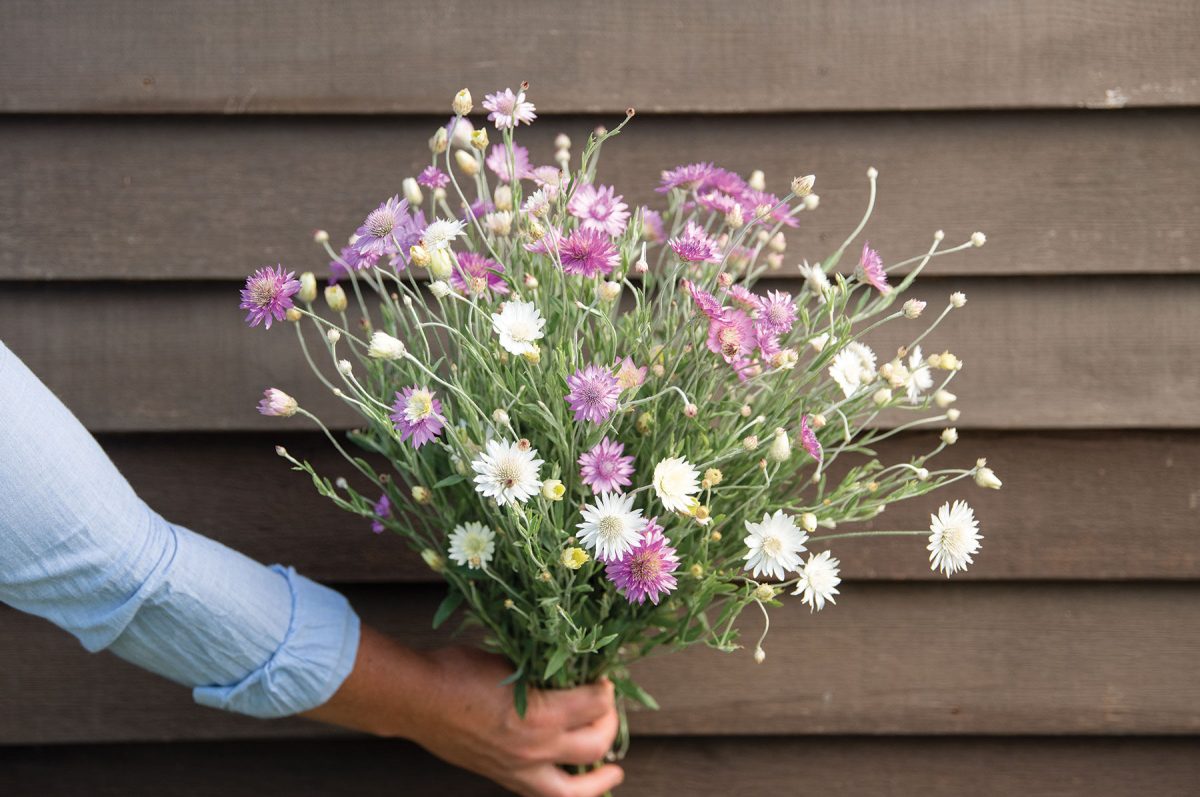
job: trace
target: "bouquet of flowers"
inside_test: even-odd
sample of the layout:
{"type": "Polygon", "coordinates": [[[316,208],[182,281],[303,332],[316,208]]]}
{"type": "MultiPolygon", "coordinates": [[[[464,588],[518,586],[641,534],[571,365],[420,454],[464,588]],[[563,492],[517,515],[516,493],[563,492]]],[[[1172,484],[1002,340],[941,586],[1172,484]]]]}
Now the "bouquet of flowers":
{"type": "MultiPolygon", "coordinates": [[[[298,401],[275,387],[265,391],[260,413],[311,418],[365,481],[361,490],[277,449],[338,506],[404,538],[449,585],[434,626],[458,613],[482,630],[482,644],[511,661],[516,709],[523,712],[528,687],[566,687],[609,676],[621,700],[656,705],[630,677],[629,664],[652,653],[703,643],[728,652],[739,648],[737,620],[744,609],[777,607],[788,593],[813,610],[825,609],[839,594],[839,562],[829,544],[851,536],[925,535],[932,568],[949,575],[970,565],[981,541],[973,510],[962,500],[941,507],[926,530],[842,530],[875,517],[889,505],[968,478],[990,489],[1001,483],[982,459],[971,469],[935,469],[933,459],[957,440],[951,383],[963,364],[949,351],[927,356],[921,344],[966,297],[955,292],[929,325],[921,323],[927,303],[900,297],[932,258],[984,244],[982,233],[944,250],[940,231],[926,252],[891,264],[860,238],[875,202],[877,172],[870,168],[867,213],[824,261],[800,264],[801,293],[759,285],[784,266],[785,233],[819,205],[812,176],[796,177],[782,197],[767,192],[761,171],[746,178],[704,162],[661,172],[661,208],[633,207],[596,175],[600,151],[635,116],[632,109],[614,130],[596,129],[577,157],[567,136],[557,136],[553,165],[536,166],[515,133],[537,117],[523,87],[486,95],[487,126],[471,123],[471,94],[464,89],[452,100],[453,118],[430,139],[431,164],[371,213],[337,253],[323,231],[315,235],[333,260],[322,312],[315,275],[264,267],[248,278],[241,300],[250,326],[288,320],[321,383],[363,419],[348,438],[369,456],[356,456],[298,401]],[[916,427],[930,427],[930,448],[902,462],[882,463],[871,448],[876,442],[916,427]],[[878,357],[863,337],[889,322],[914,327],[895,356],[878,357]],[[324,351],[314,351],[301,328],[315,325],[324,351]],[[855,269],[841,268],[847,251],[859,255],[855,269]]],[[[760,662],[766,630],[752,649],[760,662]]]]}

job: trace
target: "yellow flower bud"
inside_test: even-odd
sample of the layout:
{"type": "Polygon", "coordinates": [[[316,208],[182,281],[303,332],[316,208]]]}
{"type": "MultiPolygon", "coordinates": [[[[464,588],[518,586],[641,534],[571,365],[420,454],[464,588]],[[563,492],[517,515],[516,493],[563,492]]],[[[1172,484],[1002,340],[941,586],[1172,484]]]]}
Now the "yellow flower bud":
{"type": "Polygon", "coordinates": [[[488,134],[486,128],[480,128],[473,131],[470,135],[471,146],[480,151],[485,151],[489,144],[488,134]]]}
{"type": "Polygon", "coordinates": [[[303,317],[301,312],[296,307],[291,307],[286,310],[285,315],[286,320],[290,322],[299,322],[303,317]]]}
{"type": "Polygon", "coordinates": [[[572,570],[579,570],[590,558],[589,554],[583,549],[578,547],[569,547],[562,552],[560,559],[562,565],[572,570]]]}
{"type": "Polygon", "coordinates": [[[446,280],[450,278],[453,272],[453,264],[450,253],[448,249],[437,249],[429,254],[429,268],[431,276],[439,280],[446,280]]]}
{"type": "Polygon", "coordinates": [[[410,247],[409,257],[414,266],[421,267],[428,267],[431,258],[428,251],[420,244],[415,244],[410,247]]]}
{"type": "Polygon", "coordinates": [[[412,497],[417,504],[429,504],[432,498],[432,494],[429,489],[420,485],[412,487],[412,497]]]}
{"type": "Polygon", "coordinates": [[[348,304],[346,295],[344,290],[339,284],[325,287],[324,293],[324,297],[327,304],[330,309],[335,312],[342,312],[346,310],[348,304]]]}
{"type": "Polygon", "coordinates": [[[441,573],[445,568],[445,562],[441,555],[432,549],[426,548],[421,551],[421,557],[430,569],[437,573],[441,573]]]}
{"type": "Polygon", "coordinates": [[[473,99],[471,93],[466,87],[456,93],[452,103],[452,109],[455,114],[459,116],[465,116],[471,113],[473,106],[473,99]]]}
{"type": "Polygon", "coordinates": [[[315,275],[311,272],[305,272],[300,275],[300,289],[297,294],[297,298],[302,302],[307,304],[313,302],[317,296],[317,285],[315,275]]]}
{"type": "Polygon", "coordinates": [[[759,601],[768,601],[775,597],[776,592],[773,586],[768,584],[759,584],[754,591],[754,598],[759,601]]]}
{"type": "Polygon", "coordinates": [[[561,501],[565,494],[565,486],[559,479],[548,479],[543,482],[541,489],[542,496],[548,500],[553,501],[561,501]]]}
{"type": "Polygon", "coordinates": [[[464,150],[456,150],[454,154],[456,163],[459,169],[467,176],[472,177],[479,173],[480,169],[479,161],[474,154],[464,150]]]}
{"type": "Polygon", "coordinates": [[[708,468],[704,474],[704,479],[714,486],[720,484],[723,479],[723,473],[719,469],[713,468],[708,468]]]}

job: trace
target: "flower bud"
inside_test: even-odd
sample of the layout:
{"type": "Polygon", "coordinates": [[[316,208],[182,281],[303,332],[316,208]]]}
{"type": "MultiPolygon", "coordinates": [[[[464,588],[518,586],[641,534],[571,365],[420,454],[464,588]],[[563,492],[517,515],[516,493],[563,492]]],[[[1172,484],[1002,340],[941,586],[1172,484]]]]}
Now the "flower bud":
{"type": "Polygon", "coordinates": [[[335,312],[342,312],[346,310],[347,306],[347,298],[344,289],[339,285],[327,286],[324,290],[324,296],[326,303],[330,309],[335,312]]]}
{"type": "Polygon", "coordinates": [[[774,598],[776,593],[774,587],[768,584],[759,584],[754,591],[754,598],[759,601],[768,601],[774,598]]]}
{"type": "Polygon", "coordinates": [[[903,308],[905,317],[909,319],[915,319],[919,318],[926,306],[926,302],[914,299],[909,299],[904,303],[903,308]]]}
{"type": "Polygon", "coordinates": [[[451,122],[452,131],[451,134],[451,140],[454,145],[460,148],[465,149],[470,146],[471,141],[470,137],[475,128],[469,119],[463,118],[457,118],[451,122]]]}
{"type": "Polygon", "coordinates": [[[503,606],[506,610],[510,610],[514,608],[515,603],[511,598],[506,598],[503,602],[503,606]]]}
{"type": "Polygon", "coordinates": [[[473,106],[473,100],[469,89],[464,88],[456,93],[452,103],[452,109],[455,114],[459,116],[465,116],[471,113],[473,106]]]}
{"type": "Polygon", "coordinates": [[[445,562],[441,555],[432,549],[426,548],[421,551],[421,557],[429,568],[436,573],[441,573],[445,568],[445,562]]]}
{"type": "Polygon", "coordinates": [[[453,264],[449,249],[437,249],[429,254],[429,269],[431,276],[438,280],[445,280],[450,278],[453,272],[453,264]]]}
{"type": "Polygon", "coordinates": [[[570,150],[565,148],[560,148],[556,150],[554,158],[556,163],[558,163],[561,167],[565,169],[569,163],[570,159],[570,150]]]}
{"type": "Polygon", "coordinates": [[[300,289],[295,296],[302,302],[308,304],[315,300],[317,295],[317,285],[315,275],[311,272],[305,272],[300,275],[300,289]]]}
{"type": "Polygon", "coordinates": [[[761,664],[765,661],[766,655],[765,651],[761,646],[757,646],[754,652],[753,656],[756,663],[761,664]]]}
{"type": "Polygon", "coordinates": [[[774,434],[774,438],[768,453],[768,457],[773,461],[779,463],[786,461],[791,456],[791,446],[789,438],[785,429],[781,428],[777,428],[774,434]]]}
{"type": "Polygon", "coordinates": [[[686,418],[696,418],[698,414],[698,407],[694,403],[688,402],[685,406],[683,411],[686,418]]]}
{"type": "Polygon", "coordinates": [[[557,479],[548,479],[543,482],[541,488],[541,493],[544,498],[551,501],[561,501],[565,494],[565,487],[561,481],[557,479]]]}
{"type": "Polygon", "coordinates": [[[411,177],[406,177],[402,182],[402,191],[409,204],[413,206],[420,206],[423,201],[423,194],[415,179],[411,177]]]}
{"type": "Polygon", "coordinates": [[[647,434],[652,430],[654,421],[653,416],[650,412],[642,412],[635,421],[635,427],[638,432],[643,435],[647,434]]]}
{"type": "Polygon", "coordinates": [[[349,486],[347,480],[343,477],[338,477],[335,481],[335,485],[338,489],[343,490],[347,490],[349,486]]]}
{"type": "Polygon", "coordinates": [[[554,147],[557,149],[569,149],[571,146],[571,139],[564,133],[559,133],[554,140],[554,147]]]}
{"type": "Polygon", "coordinates": [[[409,252],[409,257],[412,264],[416,267],[424,268],[429,266],[430,261],[430,255],[423,245],[418,243],[411,246],[409,252]]]}
{"type": "Polygon", "coordinates": [[[881,406],[885,405],[891,401],[894,396],[890,388],[881,388],[873,394],[872,399],[877,406],[881,406]]]}
{"type": "Polygon", "coordinates": [[[792,180],[791,187],[792,192],[798,197],[803,198],[810,195],[815,185],[815,175],[809,175],[796,177],[792,180]]]}
{"type": "Polygon", "coordinates": [[[651,372],[657,377],[663,377],[665,374],[665,366],[661,363],[654,363],[651,367],[651,372]]]}
{"type": "Polygon", "coordinates": [[[504,211],[512,210],[513,204],[512,188],[505,184],[501,184],[495,189],[493,199],[494,204],[497,210],[504,211]]]}
{"type": "Polygon", "coordinates": [[[745,220],[743,211],[740,205],[734,205],[725,215],[725,221],[728,226],[735,229],[739,229],[745,225],[745,220]]]}
{"type": "Polygon", "coordinates": [[[539,284],[537,279],[532,273],[526,273],[524,279],[524,283],[526,287],[532,290],[536,290],[539,284]]]}
{"type": "Polygon", "coordinates": [[[339,342],[341,338],[341,334],[339,330],[331,328],[326,331],[326,335],[327,341],[331,344],[335,344],[339,342]]]}
{"type": "Polygon", "coordinates": [[[470,137],[470,143],[472,147],[482,152],[486,150],[489,144],[488,134],[486,128],[481,128],[471,132],[470,137]]]}
{"type": "Polygon", "coordinates": [[[946,411],[947,419],[951,422],[957,422],[960,416],[960,410],[955,408],[951,408],[946,411]]]}
{"type": "Polygon", "coordinates": [[[815,352],[820,353],[826,346],[830,338],[830,333],[824,333],[813,338],[809,341],[809,345],[815,352]]]}
{"type": "Polygon", "coordinates": [[[494,423],[500,426],[508,426],[510,423],[510,417],[507,411],[502,408],[498,408],[493,411],[492,416],[494,423]]]}
{"type": "Polygon", "coordinates": [[[782,267],[784,262],[782,253],[777,252],[769,252],[765,259],[768,266],[771,270],[780,270],[782,267]]]}
{"type": "Polygon", "coordinates": [[[572,570],[579,570],[590,558],[589,554],[581,548],[577,547],[570,547],[562,551],[560,559],[562,565],[572,570]]]}
{"type": "Polygon", "coordinates": [[[806,532],[811,533],[816,530],[818,521],[816,515],[810,512],[806,512],[801,515],[801,526],[806,532]]]}
{"type": "Polygon", "coordinates": [[[532,365],[536,365],[540,364],[541,356],[540,351],[540,347],[535,346],[532,350],[527,351],[521,355],[526,361],[532,365]]]}
{"type": "Polygon", "coordinates": [[[766,190],[765,179],[765,173],[761,170],[755,169],[752,172],[747,182],[750,188],[756,191],[762,192],[766,190]]]}
{"type": "Polygon", "coordinates": [[[875,180],[878,176],[878,170],[873,166],[868,168],[867,175],[870,180],[875,180]]]}
{"type": "Polygon", "coordinates": [[[723,473],[719,469],[713,468],[708,468],[704,474],[704,479],[714,486],[720,484],[723,479],[723,473]]]}
{"type": "Polygon", "coordinates": [[[289,417],[295,415],[299,408],[297,400],[286,393],[275,388],[269,388],[263,392],[264,397],[259,401],[258,410],[264,416],[289,417]]]}
{"type": "Polygon", "coordinates": [[[635,262],[634,267],[635,274],[643,275],[649,271],[649,265],[646,256],[646,243],[643,243],[639,259],[635,262]]]}
{"type": "Polygon", "coordinates": [[[302,313],[295,307],[290,307],[285,312],[285,317],[287,321],[295,323],[300,321],[303,317],[302,313]]]}
{"type": "Polygon", "coordinates": [[[413,498],[416,503],[422,505],[430,503],[432,499],[432,494],[429,489],[420,485],[412,487],[411,493],[413,498]]]}
{"type": "Polygon", "coordinates": [[[715,530],[710,533],[709,538],[711,542],[720,542],[722,538],[722,534],[719,530],[715,530]]]}
{"type": "Polygon", "coordinates": [[[943,430],[940,436],[943,443],[947,445],[952,445],[956,443],[958,439],[958,434],[956,428],[950,427],[943,430]]]}
{"type": "Polygon", "coordinates": [[[692,577],[696,579],[701,579],[704,573],[704,569],[702,565],[698,563],[693,563],[689,569],[689,572],[692,577]]]}
{"type": "Polygon", "coordinates": [[[1001,489],[1002,482],[989,467],[978,467],[975,472],[974,477],[976,484],[983,488],[994,489],[1001,489]]]}
{"type": "Polygon", "coordinates": [[[435,298],[442,299],[452,293],[452,288],[445,280],[436,280],[430,283],[430,291],[435,298]]]}
{"type": "Polygon", "coordinates": [[[944,409],[957,400],[957,396],[949,391],[942,389],[935,392],[933,398],[936,405],[940,408],[944,409]]]}
{"type": "Polygon", "coordinates": [[[545,236],[545,229],[536,218],[531,218],[527,220],[527,228],[530,239],[536,242],[545,236]]]}
{"type": "Polygon", "coordinates": [[[383,360],[399,360],[406,354],[406,347],[402,341],[382,331],[374,331],[370,339],[367,353],[370,357],[383,360]]]}
{"type": "Polygon", "coordinates": [[[951,293],[950,300],[950,304],[955,308],[961,308],[967,303],[967,299],[964,293],[960,292],[951,293]]]}
{"type": "Polygon", "coordinates": [[[439,127],[433,136],[429,139],[429,149],[435,154],[441,154],[445,152],[448,147],[448,135],[447,130],[443,127],[439,127]]]}
{"type": "Polygon", "coordinates": [[[472,177],[479,173],[480,169],[479,163],[476,157],[468,151],[462,150],[457,150],[454,154],[456,163],[461,171],[467,176],[472,177]]]}
{"type": "Polygon", "coordinates": [[[827,420],[824,415],[818,413],[810,416],[810,422],[813,429],[818,430],[822,428],[827,424],[827,420]]]}
{"type": "Polygon", "coordinates": [[[289,456],[286,448],[280,444],[275,447],[275,453],[279,456],[285,458],[289,456]]]}
{"type": "Polygon", "coordinates": [[[353,364],[348,359],[342,359],[337,362],[337,369],[340,374],[348,376],[353,372],[353,364]]]}
{"type": "Polygon", "coordinates": [[[612,302],[619,298],[621,294],[622,288],[621,283],[614,281],[605,281],[598,284],[596,291],[599,298],[603,301],[608,302],[612,302]]]}
{"type": "Polygon", "coordinates": [[[982,247],[986,242],[986,235],[982,232],[976,231],[971,236],[971,242],[974,247],[982,247]]]}
{"type": "Polygon", "coordinates": [[[813,193],[803,198],[803,206],[805,210],[811,211],[816,209],[819,205],[820,199],[819,195],[813,193]]]}
{"type": "Polygon", "coordinates": [[[742,443],[743,447],[746,451],[753,451],[759,446],[759,438],[755,435],[749,435],[743,439],[742,443]]]}
{"type": "Polygon", "coordinates": [[[328,232],[324,230],[319,229],[314,231],[314,242],[318,244],[323,244],[328,242],[329,238],[328,232]]]}

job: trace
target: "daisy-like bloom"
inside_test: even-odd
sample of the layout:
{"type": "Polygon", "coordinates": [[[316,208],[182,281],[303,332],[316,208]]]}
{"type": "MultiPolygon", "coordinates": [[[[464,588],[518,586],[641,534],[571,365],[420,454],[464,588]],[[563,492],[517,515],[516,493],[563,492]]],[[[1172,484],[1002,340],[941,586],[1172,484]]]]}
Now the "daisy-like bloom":
{"type": "Polygon", "coordinates": [[[499,314],[492,314],[493,328],[498,335],[501,348],[514,355],[523,355],[533,353],[537,348],[535,341],[544,337],[545,320],[534,303],[514,300],[505,302],[499,314]]]}
{"type": "Polygon", "coordinates": [[[665,241],[666,235],[663,220],[660,212],[653,210],[644,208],[642,215],[642,237],[649,242],[658,243],[665,241]]]}
{"type": "Polygon", "coordinates": [[[484,450],[472,461],[471,466],[477,475],[474,478],[477,492],[496,501],[501,506],[510,503],[523,503],[541,491],[540,467],[544,461],[536,458],[538,453],[525,441],[510,443],[488,440],[484,450]]]}
{"type": "Polygon", "coordinates": [[[839,594],[837,586],[841,581],[839,574],[839,560],[831,557],[831,552],[827,550],[817,555],[810,554],[809,558],[798,571],[799,578],[793,595],[802,595],[801,603],[810,605],[810,611],[820,610],[824,608],[826,601],[835,605],[834,595],[839,594]]]}
{"type": "Polygon", "coordinates": [[[823,461],[823,452],[822,447],[814,431],[809,424],[809,416],[806,414],[801,416],[800,431],[800,436],[801,442],[806,452],[816,460],[819,468],[823,461]]]}
{"type": "Polygon", "coordinates": [[[550,198],[546,191],[542,189],[538,189],[528,196],[522,204],[521,208],[523,212],[536,217],[542,217],[546,216],[550,208],[550,198]]]}
{"type": "Polygon", "coordinates": [[[574,414],[575,421],[589,421],[596,424],[602,424],[616,408],[621,391],[618,381],[609,369],[594,365],[589,365],[566,379],[570,391],[565,398],[574,414]]]}
{"type": "Polygon", "coordinates": [[[924,359],[921,348],[918,343],[910,355],[906,377],[904,381],[904,385],[908,399],[911,404],[919,403],[923,391],[929,389],[933,383],[931,371],[924,359]]]}
{"type": "Polygon", "coordinates": [[[631,357],[627,356],[622,360],[617,363],[618,369],[616,374],[616,378],[622,390],[629,390],[638,387],[644,383],[648,369],[647,366],[637,367],[631,357]]]}
{"type": "Polygon", "coordinates": [[[598,497],[594,504],[585,505],[582,511],[583,522],[576,526],[580,530],[579,543],[593,552],[597,561],[606,562],[617,561],[627,554],[641,541],[645,524],[642,518],[642,510],[633,508],[634,496],[617,493],[607,493],[598,497]]]}
{"type": "Polygon", "coordinates": [[[786,334],[793,328],[797,315],[797,310],[792,296],[786,292],[778,291],[769,291],[766,296],[760,300],[759,319],[774,334],[786,334]]]}
{"type": "Polygon", "coordinates": [[[812,293],[816,295],[821,303],[825,303],[825,294],[831,287],[830,282],[820,263],[811,266],[805,261],[799,268],[807,287],[812,293]]]}
{"type": "Polygon", "coordinates": [[[654,518],[650,518],[645,523],[641,541],[619,560],[607,562],[606,576],[629,602],[641,604],[648,598],[656,606],[661,596],[673,591],[678,586],[674,574],[679,564],[678,556],[654,518]]]}
{"type": "Polygon", "coordinates": [[[377,534],[381,533],[385,530],[385,526],[382,520],[392,517],[390,500],[386,494],[383,494],[373,506],[373,510],[375,517],[371,524],[371,530],[377,534]]]}
{"type": "Polygon", "coordinates": [[[717,171],[712,163],[695,163],[677,167],[671,170],[664,170],[661,174],[660,186],[655,190],[661,193],[666,193],[673,189],[678,188],[689,190],[697,188],[702,184],[712,178],[717,171]]]}
{"type": "Polygon", "coordinates": [[[752,320],[747,314],[739,310],[726,310],[722,318],[710,321],[707,343],[709,349],[715,353],[722,355],[726,362],[731,362],[735,359],[747,357],[758,344],[759,338],[752,320]]]}
{"type": "MultiPolygon", "coordinates": [[[[496,144],[491,146],[485,163],[501,182],[512,182],[509,165],[507,149],[501,144],[496,144]]],[[[518,179],[525,179],[532,176],[532,166],[528,149],[522,145],[513,144],[513,165],[518,179]]]]}
{"type": "Polygon", "coordinates": [[[691,281],[682,280],[681,284],[688,292],[697,308],[713,322],[724,318],[725,310],[721,302],[712,295],[705,291],[696,287],[691,281]]]}
{"type": "Polygon", "coordinates": [[[744,540],[749,552],[743,557],[747,562],[745,569],[751,570],[754,577],[765,575],[782,581],[788,571],[796,570],[801,562],[800,553],[806,550],[807,533],[798,527],[793,518],[778,510],[772,515],[764,513],[762,522],[756,523],[744,521],[748,535],[744,540]]]}
{"type": "Polygon", "coordinates": [[[390,417],[402,441],[409,441],[416,450],[432,440],[440,434],[446,421],[442,415],[442,405],[430,389],[414,385],[395,394],[395,399],[390,417]]]}
{"type": "Polygon", "coordinates": [[[264,396],[258,404],[258,411],[265,416],[290,417],[298,411],[298,402],[288,394],[275,388],[269,388],[264,391],[264,396]]]}
{"type": "Polygon", "coordinates": [[[408,202],[395,195],[369,214],[351,239],[351,244],[358,250],[361,260],[373,262],[385,255],[391,256],[397,254],[398,250],[393,234],[399,228],[403,226],[408,216],[408,202]]]}
{"type": "Polygon", "coordinates": [[[495,550],[495,532],[481,523],[473,521],[457,525],[448,538],[449,547],[448,552],[450,559],[461,566],[466,566],[472,569],[480,569],[486,567],[493,557],[495,550]]]}
{"type": "Polygon", "coordinates": [[[292,298],[302,287],[292,271],[285,272],[281,266],[261,268],[247,278],[245,286],[241,291],[241,308],[249,311],[245,319],[250,327],[255,327],[264,322],[267,329],[271,327],[273,321],[284,321],[286,311],[294,306],[292,298]]]}
{"type": "Polygon", "coordinates": [[[450,183],[450,178],[437,167],[432,165],[425,168],[417,177],[417,183],[424,187],[432,189],[445,189],[450,183]]]}
{"type": "Polygon", "coordinates": [[[759,224],[780,223],[790,227],[796,227],[799,223],[787,203],[782,203],[776,195],[751,189],[747,187],[739,196],[745,219],[750,222],[759,224]]]}
{"type": "Polygon", "coordinates": [[[939,570],[948,577],[973,563],[972,555],[978,551],[982,537],[978,532],[978,524],[969,505],[963,501],[955,501],[953,505],[946,503],[939,508],[937,515],[931,515],[929,545],[931,569],[939,570]]]}
{"type": "Polygon", "coordinates": [[[743,285],[737,284],[724,289],[724,293],[728,296],[733,304],[748,313],[754,314],[760,310],[762,300],[743,285]]]}
{"type": "Polygon", "coordinates": [[[581,220],[581,228],[605,233],[609,236],[618,236],[624,232],[630,215],[627,204],[623,202],[623,196],[615,194],[612,186],[579,185],[567,206],[569,213],[581,220]]]}
{"type": "Polygon", "coordinates": [[[693,221],[689,221],[682,235],[669,240],[668,244],[680,259],[689,262],[715,262],[719,260],[719,248],[716,242],[708,236],[700,226],[693,221]]]}
{"type": "Polygon", "coordinates": [[[634,456],[623,455],[624,447],[623,443],[611,440],[607,436],[592,449],[580,456],[578,463],[581,467],[580,473],[582,481],[597,494],[620,491],[620,489],[631,485],[630,477],[634,471],[634,456]]]}
{"type": "Polygon", "coordinates": [[[581,228],[573,231],[565,241],[560,242],[559,253],[564,273],[592,277],[599,273],[609,274],[619,264],[619,253],[616,247],[608,237],[599,231],[581,228]]]}
{"type": "Polygon", "coordinates": [[[504,272],[503,265],[492,259],[474,252],[465,251],[457,254],[457,267],[450,277],[450,283],[461,292],[471,294],[483,294],[489,292],[502,295],[508,294],[510,289],[500,274],[504,272]]]}
{"type": "Polygon", "coordinates": [[[523,90],[515,94],[508,87],[504,91],[486,95],[482,106],[489,111],[488,119],[493,122],[497,129],[507,129],[514,128],[523,123],[527,125],[531,124],[536,117],[535,106],[526,100],[526,96],[523,90]]]}
{"type": "Polygon", "coordinates": [[[842,390],[845,396],[849,397],[862,387],[873,381],[876,374],[876,357],[873,351],[863,343],[852,342],[836,354],[828,372],[842,390]]]}
{"type": "Polygon", "coordinates": [[[550,199],[556,198],[559,192],[569,184],[569,176],[565,175],[557,166],[546,165],[533,168],[529,175],[537,186],[546,193],[550,199]]]}
{"type": "Polygon", "coordinates": [[[667,511],[685,511],[691,504],[690,498],[700,491],[699,473],[684,457],[675,457],[662,459],[655,467],[652,483],[656,494],[667,511]]]}
{"type": "Polygon", "coordinates": [[[421,236],[421,245],[430,252],[448,248],[451,242],[463,233],[465,225],[461,220],[450,220],[436,219],[427,226],[421,236]]]}
{"type": "Polygon", "coordinates": [[[892,289],[887,280],[887,275],[880,256],[877,252],[869,247],[869,243],[865,242],[858,267],[860,277],[874,287],[883,295],[889,294],[892,289]]]}

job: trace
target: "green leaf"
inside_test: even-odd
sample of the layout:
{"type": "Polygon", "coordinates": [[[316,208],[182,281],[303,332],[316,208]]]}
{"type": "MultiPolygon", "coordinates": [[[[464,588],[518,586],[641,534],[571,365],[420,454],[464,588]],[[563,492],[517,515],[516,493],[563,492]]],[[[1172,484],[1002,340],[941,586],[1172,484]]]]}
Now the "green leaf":
{"type": "Polygon", "coordinates": [[[433,489],[437,489],[454,485],[465,480],[465,476],[458,474],[454,474],[439,481],[433,485],[433,489]]]}
{"type": "Polygon", "coordinates": [[[524,719],[527,709],[527,702],[528,698],[527,691],[527,683],[523,680],[519,680],[515,683],[513,692],[514,698],[514,707],[519,717],[524,719]]]}
{"type": "Polygon", "coordinates": [[[523,663],[519,668],[500,682],[501,687],[514,683],[523,676],[525,667],[523,663]]]}
{"type": "Polygon", "coordinates": [[[613,633],[605,636],[596,641],[595,646],[597,648],[603,648],[618,638],[619,634],[613,633]]]}
{"type": "Polygon", "coordinates": [[[659,710],[659,705],[653,697],[630,679],[620,678],[622,679],[613,679],[614,685],[620,693],[632,699],[646,707],[652,710],[659,710]]]}
{"type": "Polygon", "coordinates": [[[463,601],[464,597],[462,593],[455,591],[451,591],[441,603],[435,612],[432,624],[432,628],[436,629],[444,623],[453,613],[463,601]]]}
{"type": "Polygon", "coordinates": [[[563,667],[570,653],[569,649],[563,648],[557,648],[547,663],[543,677],[543,681],[547,681],[563,667]]]}

